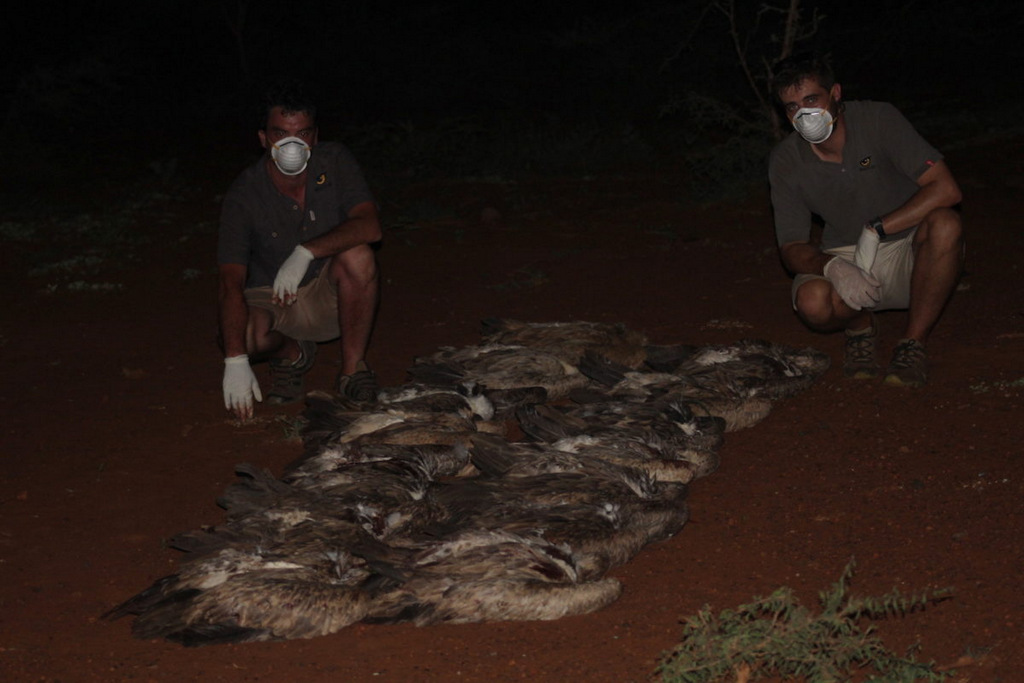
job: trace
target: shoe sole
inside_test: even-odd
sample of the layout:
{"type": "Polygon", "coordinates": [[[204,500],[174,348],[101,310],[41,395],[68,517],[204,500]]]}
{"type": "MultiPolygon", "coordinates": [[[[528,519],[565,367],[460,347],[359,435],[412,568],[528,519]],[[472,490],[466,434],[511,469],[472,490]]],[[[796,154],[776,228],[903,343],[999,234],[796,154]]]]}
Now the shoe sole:
{"type": "Polygon", "coordinates": [[[844,375],[847,379],[862,380],[877,379],[881,374],[881,370],[868,370],[862,369],[851,372],[844,371],[844,375]]]}
{"type": "Polygon", "coordinates": [[[339,375],[335,384],[336,393],[356,403],[371,403],[376,402],[380,389],[375,373],[369,370],[360,370],[350,375],[339,375]],[[352,384],[364,384],[358,392],[352,390],[352,384]]]}
{"type": "Polygon", "coordinates": [[[910,388],[918,388],[923,387],[926,383],[926,381],[912,382],[905,381],[896,375],[890,374],[885,377],[884,383],[891,386],[910,388]]]}
{"type": "Polygon", "coordinates": [[[279,395],[272,395],[267,397],[266,402],[269,405],[287,405],[299,402],[305,397],[305,391],[302,396],[292,398],[290,397],[283,397],[279,395]]]}

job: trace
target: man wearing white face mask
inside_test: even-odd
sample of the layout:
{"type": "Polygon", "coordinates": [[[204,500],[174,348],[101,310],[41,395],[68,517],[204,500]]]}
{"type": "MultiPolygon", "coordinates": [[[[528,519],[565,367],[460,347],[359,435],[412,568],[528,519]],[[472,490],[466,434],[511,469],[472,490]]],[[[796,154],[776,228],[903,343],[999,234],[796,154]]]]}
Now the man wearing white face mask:
{"type": "Polygon", "coordinates": [[[769,169],[776,234],[783,263],[794,275],[791,303],[805,324],[818,331],[845,331],[844,375],[864,380],[883,374],[877,359],[877,310],[908,309],[907,323],[884,377],[888,385],[919,387],[927,380],[925,345],[961,273],[964,249],[961,219],[954,208],[961,200],[960,190],[941,154],[924,140],[891,104],[867,101],[844,102],[828,65],[811,55],[798,55],[777,63],[772,89],[795,131],[773,149],[769,169]],[[820,244],[811,239],[815,216],[824,223],[820,244]]]}
{"type": "Polygon", "coordinates": [[[340,338],[342,363],[336,389],[351,399],[368,402],[376,397],[376,379],[364,361],[378,301],[378,275],[373,245],[382,238],[377,208],[356,161],[342,144],[318,141],[314,106],[298,88],[287,87],[271,90],[264,105],[258,137],[267,154],[237,177],[225,196],[222,207],[218,246],[220,334],[224,355],[223,389],[225,406],[241,420],[253,417],[254,402],[263,398],[251,363],[269,360],[272,383],[267,402],[282,404],[298,400],[303,396],[303,376],[313,365],[318,343],[340,338]]]}

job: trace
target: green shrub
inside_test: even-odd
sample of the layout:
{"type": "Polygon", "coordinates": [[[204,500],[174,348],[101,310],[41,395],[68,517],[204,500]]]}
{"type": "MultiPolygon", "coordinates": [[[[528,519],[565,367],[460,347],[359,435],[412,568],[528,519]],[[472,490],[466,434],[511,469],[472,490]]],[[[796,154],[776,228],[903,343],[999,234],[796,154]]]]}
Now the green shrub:
{"type": "Polygon", "coordinates": [[[937,671],[932,663],[917,662],[909,651],[903,658],[884,649],[872,626],[860,627],[863,620],[905,615],[946,597],[948,590],[925,594],[905,596],[896,590],[880,598],[853,598],[848,595],[848,584],[855,566],[852,559],[831,589],[819,594],[821,610],[817,615],[799,604],[789,587],[780,588],[769,596],[715,615],[707,608],[685,621],[681,644],[663,657],[655,674],[666,683],[700,683],[724,680],[751,681],[766,677],[797,678],[813,683],[827,683],[849,679],[854,668],[872,667],[879,676],[867,680],[906,683],[919,680],[940,681],[950,674],[937,671]]]}

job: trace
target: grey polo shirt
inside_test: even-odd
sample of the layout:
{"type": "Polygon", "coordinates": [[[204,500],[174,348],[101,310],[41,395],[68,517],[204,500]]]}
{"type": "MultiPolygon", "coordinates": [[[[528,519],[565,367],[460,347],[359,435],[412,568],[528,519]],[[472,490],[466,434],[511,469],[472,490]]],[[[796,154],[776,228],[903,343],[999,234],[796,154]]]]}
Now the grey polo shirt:
{"type": "MultiPolygon", "coordinates": [[[[339,143],[323,142],[314,146],[307,168],[306,206],[304,210],[292,199],[279,192],[270,180],[265,164],[265,156],[242,172],[230,187],[223,200],[219,230],[218,264],[241,264],[247,267],[247,287],[271,286],[279,268],[292,252],[296,245],[322,235],[347,220],[349,211],[357,205],[373,199],[358,164],[348,149],[339,143]]],[[[310,266],[302,285],[314,278],[327,259],[316,259],[310,266]]]]}
{"type": "MultiPolygon", "coordinates": [[[[852,101],[845,104],[846,137],[842,163],[824,162],[816,156],[807,142],[794,132],[775,147],[770,157],[769,175],[777,241],[780,245],[791,242],[807,241],[811,233],[813,215],[819,215],[825,223],[822,238],[822,249],[855,244],[865,223],[906,203],[919,189],[917,179],[944,156],[923,139],[895,107],[887,103],[867,101],[852,101]]],[[[902,232],[886,239],[903,239],[910,232],[902,232]]]]}

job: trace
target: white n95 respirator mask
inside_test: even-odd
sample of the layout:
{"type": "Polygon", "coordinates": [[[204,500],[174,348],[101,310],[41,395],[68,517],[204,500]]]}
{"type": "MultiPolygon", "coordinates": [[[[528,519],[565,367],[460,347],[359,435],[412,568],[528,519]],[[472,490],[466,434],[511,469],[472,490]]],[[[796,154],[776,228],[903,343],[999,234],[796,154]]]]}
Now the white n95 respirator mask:
{"type": "Polygon", "coordinates": [[[817,108],[802,108],[797,111],[792,123],[795,129],[807,142],[814,144],[818,144],[827,140],[834,130],[835,120],[827,109],[817,108]]]}
{"type": "Polygon", "coordinates": [[[276,166],[283,174],[291,176],[301,173],[306,167],[311,154],[311,147],[303,140],[294,136],[283,138],[272,145],[271,150],[271,156],[276,166]]]}

